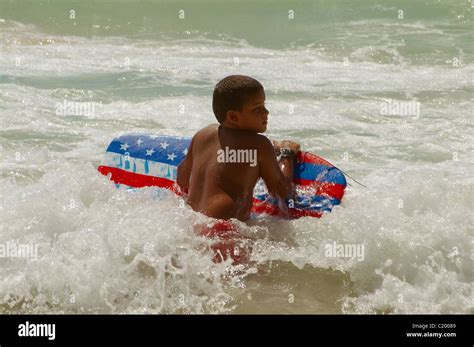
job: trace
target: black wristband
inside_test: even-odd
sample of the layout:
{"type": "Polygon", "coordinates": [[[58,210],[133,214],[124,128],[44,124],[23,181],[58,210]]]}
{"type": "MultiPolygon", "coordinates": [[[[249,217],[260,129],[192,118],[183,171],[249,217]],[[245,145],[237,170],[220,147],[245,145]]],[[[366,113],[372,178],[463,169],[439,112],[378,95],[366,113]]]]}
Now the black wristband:
{"type": "Polygon", "coordinates": [[[280,148],[279,152],[277,156],[278,161],[279,161],[283,158],[293,158],[295,157],[295,153],[291,150],[288,148],[280,148]]]}

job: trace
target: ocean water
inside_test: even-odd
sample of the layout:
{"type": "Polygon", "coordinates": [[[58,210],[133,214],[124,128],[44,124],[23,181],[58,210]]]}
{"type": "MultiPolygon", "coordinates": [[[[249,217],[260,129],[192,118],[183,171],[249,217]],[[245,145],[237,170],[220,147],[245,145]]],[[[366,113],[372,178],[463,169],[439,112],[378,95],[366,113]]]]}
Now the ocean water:
{"type": "Polygon", "coordinates": [[[465,0],[371,1],[199,1],[0,1],[0,313],[473,313],[474,210],[473,99],[474,48],[472,15],[474,3],[465,0]],[[208,220],[170,194],[159,200],[151,187],[132,194],[117,188],[96,170],[110,140],[121,133],[138,132],[192,136],[198,129],[214,121],[211,106],[212,87],[223,77],[235,73],[253,76],[264,84],[270,113],[268,137],[298,141],[305,150],[321,155],[366,186],[350,181],[343,203],[321,219],[305,218],[289,221],[267,218],[251,225],[239,224],[241,232],[253,237],[252,266],[243,269],[212,262],[209,241],[194,235],[192,224],[208,220]],[[332,257],[327,251],[332,244],[364,251],[355,256],[345,253],[332,257]],[[13,246],[34,246],[30,256],[18,257],[4,253],[13,246]],[[64,105],[75,105],[74,112],[61,112],[64,105]]]}

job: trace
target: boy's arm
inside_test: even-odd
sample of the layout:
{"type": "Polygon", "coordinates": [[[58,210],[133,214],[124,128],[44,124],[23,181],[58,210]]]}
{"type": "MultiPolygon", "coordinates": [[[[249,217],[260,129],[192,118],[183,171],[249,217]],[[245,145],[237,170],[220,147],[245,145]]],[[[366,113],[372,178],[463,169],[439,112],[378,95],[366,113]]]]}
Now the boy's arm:
{"type": "MultiPolygon", "coordinates": [[[[279,164],[276,158],[275,150],[271,142],[267,138],[263,137],[264,139],[260,148],[259,162],[260,174],[264,181],[270,193],[275,196],[283,199],[289,197],[293,194],[293,171],[294,155],[287,157],[281,159],[279,164]]],[[[291,149],[294,154],[299,150],[299,145],[286,141],[281,143],[283,147],[291,149]]]]}
{"type": "Polygon", "coordinates": [[[187,191],[189,189],[189,185],[190,179],[193,160],[192,151],[194,140],[194,136],[188,148],[188,151],[186,156],[184,160],[178,165],[177,170],[177,182],[179,186],[183,189],[187,191]]]}
{"type": "Polygon", "coordinates": [[[296,155],[300,150],[300,145],[294,142],[285,140],[281,142],[279,141],[272,141],[274,148],[275,154],[277,157],[279,154],[281,158],[278,162],[283,174],[287,180],[287,183],[290,185],[291,189],[290,195],[293,197],[295,194],[293,182],[294,174],[293,176],[296,157],[296,155]],[[281,148],[282,150],[288,152],[290,149],[290,156],[282,156],[281,148]]]}

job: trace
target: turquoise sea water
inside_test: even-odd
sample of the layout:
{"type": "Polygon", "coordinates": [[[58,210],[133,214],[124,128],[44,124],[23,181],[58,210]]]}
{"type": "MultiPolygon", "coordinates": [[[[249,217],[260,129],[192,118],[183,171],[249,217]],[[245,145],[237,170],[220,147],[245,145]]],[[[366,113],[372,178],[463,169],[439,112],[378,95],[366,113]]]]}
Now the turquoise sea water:
{"type": "Polygon", "coordinates": [[[446,1],[226,1],[0,1],[0,247],[12,242],[38,245],[38,259],[0,258],[0,312],[286,312],[322,313],[353,312],[436,313],[473,312],[473,278],[474,220],[473,92],[474,52],[472,11],[474,4],[466,0],[446,1]],[[254,76],[265,86],[270,115],[267,136],[277,139],[291,139],[342,168],[369,188],[351,182],[342,205],[321,219],[302,219],[290,222],[269,219],[256,226],[241,225],[242,231],[255,237],[253,258],[268,274],[253,274],[253,269],[230,276],[228,264],[213,264],[205,254],[206,242],[194,236],[191,224],[204,219],[171,195],[159,203],[151,189],[134,195],[119,190],[95,171],[111,138],[127,131],[190,136],[214,120],[211,107],[212,88],[223,77],[235,73],[254,76]],[[332,244],[364,245],[364,259],[326,256],[325,247],[332,244]],[[63,105],[72,105],[72,112],[61,112],[63,105]]]}

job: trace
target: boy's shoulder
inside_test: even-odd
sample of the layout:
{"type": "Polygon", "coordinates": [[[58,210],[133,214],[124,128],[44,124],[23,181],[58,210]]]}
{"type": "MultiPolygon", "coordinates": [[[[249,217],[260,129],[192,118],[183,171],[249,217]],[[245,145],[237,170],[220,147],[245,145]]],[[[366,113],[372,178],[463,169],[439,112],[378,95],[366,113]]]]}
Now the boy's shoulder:
{"type": "MultiPolygon", "coordinates": [[[[247,144],[252,143],[258,146],[273,147],[271,141],[264,135],[256,133],[248,132],[243,133],[238,134],[239,139],[245,141],[247,144]]],[[[196,132],[194,136],[194,141],[198,141],[200,142],[208,140],[214,138],[217,134],[219,128],[219,124],[215,123],[216,124],[210,124],[196,132]]]]}
{"type": "Polygon", "coordinates": [[[209,124],[209,125],[197,131],[194,137],[199,137],[212,134],[216,132],[218,128],[219,124],[209,124]]]}
{"type": "Polygon", "coordinates": [[[219,124],[211,124],[197,131],[193,137],[193,142],[200,142],[210,138],[217,133],[218,125],[219,124]]]}

